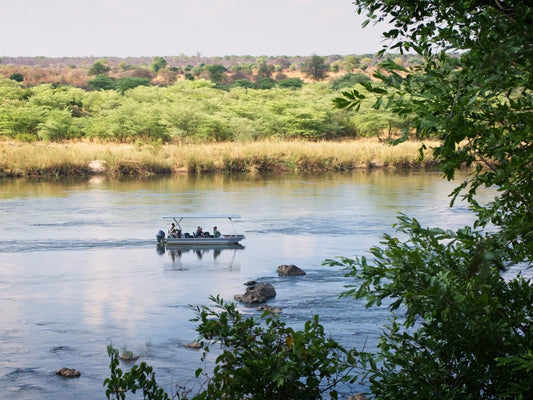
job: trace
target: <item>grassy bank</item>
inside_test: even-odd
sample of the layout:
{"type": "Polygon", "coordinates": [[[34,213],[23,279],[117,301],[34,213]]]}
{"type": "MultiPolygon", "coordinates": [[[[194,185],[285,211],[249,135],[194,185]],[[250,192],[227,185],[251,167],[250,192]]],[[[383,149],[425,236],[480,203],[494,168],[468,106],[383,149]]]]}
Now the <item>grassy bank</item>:
{"type": "MultiPolygon", "coordinates": [[[[222,143],[191,145],[166,145],[158,143],[148,144],[141,143],[131,144],[79,142],[59,143],[24,143],[12,141],[0,141],[0,176],[7,177],[38,176],[77,176],[98,173],[116,176],[125,175],[145,175],[184,172],[192,173],[274,171],[346,171],[361,168],[424,168],[434,165],[429,150],[422,164],[417,161],[420,142],[407,142],[395,147],[388,146],[372,138],[342,142],[266,141],[247,143],[222,143]]],[[[432,143],[425,143],[429,148],[432,143]]]]}

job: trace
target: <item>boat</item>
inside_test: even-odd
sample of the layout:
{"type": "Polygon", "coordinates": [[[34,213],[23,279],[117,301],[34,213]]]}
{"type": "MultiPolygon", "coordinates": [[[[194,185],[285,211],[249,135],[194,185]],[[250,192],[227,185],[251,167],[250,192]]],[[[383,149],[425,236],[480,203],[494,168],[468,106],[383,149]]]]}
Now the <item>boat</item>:
{"type": "Polygon", "coordinates": [[[175,233],[168,232],[166,235],[161,229],[156,236],[158,244],[186,246],[221,246],[236,245],[246,237],[241,234],[236,234],[233,222],[234,219],[240,218],[240,215],[228,214],[207,215],[187,214],[180,215],[164,216],[163,219],[170,219],[174,222],[176,229],[175,233]],[[223,233],[216,237],[213,233],[206,232],[201,236],[197,236],[195,232],[185,232],[182,228],[180,223],[186,219],[228,219],[231,223],[233,229],[233,233],[227,234],[223,233]]]}

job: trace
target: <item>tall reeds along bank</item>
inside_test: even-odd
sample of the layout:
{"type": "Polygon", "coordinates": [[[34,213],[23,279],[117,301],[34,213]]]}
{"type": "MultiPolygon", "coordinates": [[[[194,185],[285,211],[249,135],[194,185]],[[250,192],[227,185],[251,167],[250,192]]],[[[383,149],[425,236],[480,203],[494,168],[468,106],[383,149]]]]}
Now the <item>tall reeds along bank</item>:
{"type": "MultiPolygon", "coordinates": [[[[426,168],[434,165],[429,151],[423,162],[418,161],[420,142],[406,142],[393,148],[374,139],[362,139],[353,141],[331,142],[283,141],[262,141],[246,143],[227,142],[223,143],[179,145],[151,143],[118,144],[114,143],[76,142],[59,143],[0,141],[0,176],[80,176],[98,173],[113,176],[133,175],[137,176],[183,172],[191,173],[238,172],[275,172],[290,171],[294,172],[347,171],[362,168],[426,168]]],[[[426,147],[430,148],[432,143],[426,143],[426,147]]]]}

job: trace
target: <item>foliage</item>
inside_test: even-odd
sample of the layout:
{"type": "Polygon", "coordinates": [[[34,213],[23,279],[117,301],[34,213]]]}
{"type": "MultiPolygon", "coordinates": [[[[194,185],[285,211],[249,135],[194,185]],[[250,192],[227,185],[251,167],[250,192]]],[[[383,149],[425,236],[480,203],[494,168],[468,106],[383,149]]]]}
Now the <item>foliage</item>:
{"type": "Polygon", "coordinates": [[[168,64],[167,60],[164,58],[159,56],[155,56],[157,57],[154,57],[151,65],[151,68],[154,73],[158,73],[161,70],[165,68],[168,64]]]}
{"type": "Polygon", "coordinates": [[[302,87],[303,85],[303,81],[299,78],[289,78],[281,80],[277,83],[279,87],[286,88],[291,88],[298,89],[302,87]]]}
{"type": "Polygon", "coordinates": [[[132,89],[138,86],[150,86],[150,78],[132,77],[122,77],[115,82],[114,87],[115,88],[120,91],[123,92],[127,90],[132,89]]]}
{"type": "Polygon", "coordinates": [[[111,69],[107,60],[105,59],[95,61],[88,71],[88,75],[106,75],[111,69]]]}
{"type": "MultiPolygon", "coordinates": [[[[394,27],[384,35],[392,40],[391,49],[415,51],[424,62],[410,70],[391,58],[384,61],[375,75],[383,84],[361,83],[365,90],[352,89],[335,100],[336,105],[360,111],[370,98],[376,111],[386,107],[414,123],[417,136],[438,138],[440,144],[433,148],[433,154],[448,179],[453,179],[456,171],[465,165],[472,167],[467,178],[452,192],[452,205],[459,196],[468,202],[476,217],[473,227],[464,227],[454,232],[421,227],[416,220],[401,216],[398,230],[409,238],[405,241],[385,235],[383,246],[371,249],[373,260],[344,258],[330,264],[347,266],[360,283],[345,294],[367,299],[368,306],[387,301],[405,317],[393,320],[382,336],[378,352],[371,366],[371,388],[378,398],[420,399],[433,398],[464,399],[531,398],[533,394],[531,352],[533,346],[531,305],[533,301],[532,283],[519,276],[503,279],[500,273],[514,265],[520,268],[532,268],[533,254],[533,175],[533,98],[532,94],[533,48],[533,8],[523,1],[483,2],[434,0],[430,2],[357,0],[355,4],[359,13],[367,11],[368,21],[390,18],[394,27]],[[493,200],[482,205],[478,198],[477,191],[490,187],[497,191],[493,200]]],[[[406,140],[413,132],[406,128],[402,138],[392,144],[406,140]]]]}
{"type": "Polygon", "coordinates": [[[111,90],[115,89],[115,80],[112,78],[108,76],[103,74],[99,74],[94,78],[88,81],[88,84],[91,90],[111,90]]]}
{"type": "Polygon", "coordinates": [[[337,91],[342,89],[351,88],[362,82],[369,82],[372,80],[367,75],[359,73],[356,74],[352,73],[348,73],[340,78],[333,80],[331,84],[333,90],[337,91]]]}
{"type": "Polygon", "coordinates": [[[329,70],[329,65],[326,64],[324,58],[316,55],[313,55],[310,59],[303,63],[301,69],[302,72],[316,81],[322,80],[326,77],[329,70]]]}
{"type": "Polygon", "coordinates": [[[225,76],[226,69],[223,65],[219,64],[215,64],[213,65],[207,65],[205,68],[209,75],[210,80],[213,82],[217,83],[221,83],[223,80],[225,76]]]}
{"type": "Polygon", "coordinates": [[[24,76],[20,73],[14,73],[10,75],[9,78],[10,79],[17,82],[22,82],[24,80],[24,76]]]}
{"type": "Polygon", "coordinates": [[[130,371],[124,373],[119,367],[120,363],[119,357],[119,351],[108,344],[107,351],[110,358],[110,377],[105,379],[103,384],[106,388],[106,395],[107,399],[111,399],[122,400],[126,399],[126,393],[130,391],[135,394],[138,390],[142,390],[144,399],[151,400],[171,400],[168,395],[157,383],[155,379],[155,374],[152,367],[143,362],[138,365],[134,365],[130,371]]]}
{"type": "Polygon", "coordinates": [[[423,228],[417,220],[402,215],[397,226],[399,232],[408,236],[407,241],[385,234],[382,246],[371,248],[372,258],[326,260],[327,264],[345,266],[357,281],[344,295],[366,300],[368,306],[389,304],[390,309],[398,313],[386,328],[380,339],[377,354],[368,355],[367,365],[371,370],[371,389],[376,398],[415,399],[441,398],[458,399],[490,399],[517,398],[520,394],[530,399],[533,394],[533,369],[509,368],[505,360],[525,356],[531,351],[533,340],[531,325],[533,318],[533,286],[530,281],[519,277],[507,281],[499,274],[506,248],[497,242],[484,253],[478,246],[486,240],[481,233],[465,227],[454,232],[436,228],[423,228]]]}
{"type": "MultiPolygon", "coordinates": [[[[242,140],[248,141],[266,138],[307,138],[315,140],[343,137],[354,131],[354,122],[347,119],[348,111],[331,108],[332,93],[327,84],[316,83],[303,85],[299,89],[295,87],[274,87],[268,90],[255,90],[256,85],[246,80],[248,90],[235,86],[220,90],[207,80],[181,81],[165,87],[147,86],[148,78],[127,77],[116,80],[104,75],[100,75],[91,81],[92,88],[101,90],[86,91],[78,88],[45,84],[26,89],[12,80],[0,80],[0,135],[11,137],[24,135],[56,141],[74,137],[102,138],[117,141],[153,140],[199,142],[242,140]],[[72,118],[63,118],[58,126],[59,117],[64,111],[70,112],[72,118]],[[47,131],[38,136],[39,126],[47,131]],[[54,114],[51,121],[49,114],[52,110],[54,114]]],[[[274,85],[268,79],[264,85],[274,85]]]]}
{"type": "MultiPolygon", "coordinates": [[[[332,339],[327,337],[316,316],[306,322],[303,331],[296,331],[281,321],[278,316],[267,312],[262,315],[264,325],[252,318],[243,318],[233,303],[225,303],[219,296],[209,298],[216,304],[214,309],[203,306],[193,306],[196,316],[193,320],[199,322],[197,329],[202,339],[201,344],[203,352],[202,359],[205,361],[210,353],[210,344],[219,343],[221,347],[212,376],[208,378],[206,390],[198,394],[194,399],[223,399],[227,398],[242,399],[247,398],[261,400],[284,399],[321,399],[326,394],[332,399],[337,399],[336,385],[341,382],[355,380],[349,375],[353,370],[355,351],[345,349],[332,339]]],[[[197,377],[208,373],[200,369],[196,373],[197,377]]]]}

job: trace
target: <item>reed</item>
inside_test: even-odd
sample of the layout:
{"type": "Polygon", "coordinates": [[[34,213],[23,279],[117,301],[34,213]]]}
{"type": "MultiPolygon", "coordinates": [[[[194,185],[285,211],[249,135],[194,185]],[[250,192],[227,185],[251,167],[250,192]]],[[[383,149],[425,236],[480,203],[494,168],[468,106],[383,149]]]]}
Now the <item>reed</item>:
{"type": "MultiPolygon", "coordinates": [[[[417,161],[421,142],[406,142],[394,147],[381,143],[374,139],[362,139],[338,142],[274,141],[263,141],[247,143],[223,143],[176,145],[138,142],[133,144],[101,143],[96,142],[38,143],[24,143],[13,141],[0,141],[0,176],[45,176],[82,175],[94,173],[102,173],[112,175],[145,175],[182,172],[197,173],[262,171],[341,171],[362,168],[387,168],[426,167],[434,165],[431,155],[428,150],[422,164],[417,161]],[[103,168],[100,172],[94,168],[95,163],[103,168]]],[[[432,143],[426,143],[427,148],[431,147],[432,143]]]]}

